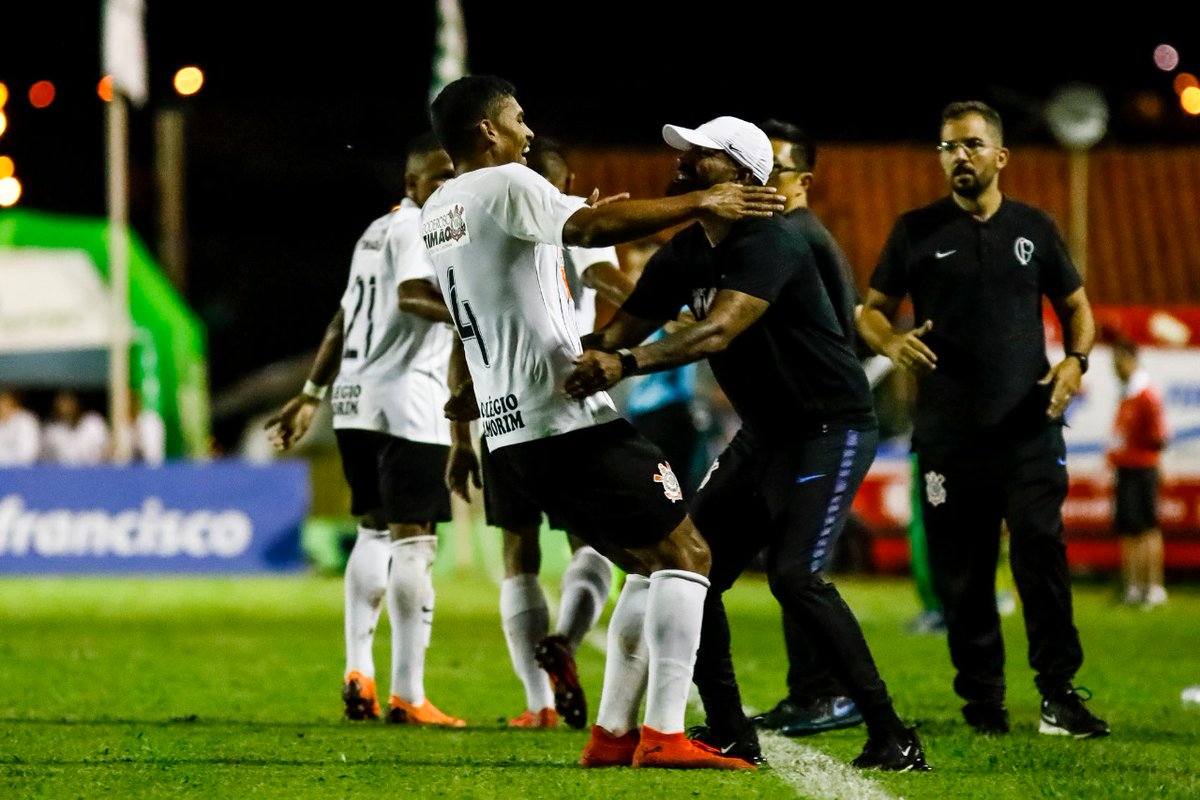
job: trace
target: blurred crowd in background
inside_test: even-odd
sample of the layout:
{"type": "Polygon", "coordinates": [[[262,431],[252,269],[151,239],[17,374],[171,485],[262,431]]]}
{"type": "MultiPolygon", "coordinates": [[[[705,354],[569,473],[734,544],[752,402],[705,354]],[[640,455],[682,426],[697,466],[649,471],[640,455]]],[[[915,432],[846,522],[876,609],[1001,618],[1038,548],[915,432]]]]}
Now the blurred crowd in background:
{"type": "MultiPolygon", "coordinates": [[[[45,391],[22,391],[0,387],[0,467],[45,464],[68,466],[89,466],[113,462],[113,452],[110,422],[102,412],[106,401],[105,392],[45,391]]],[[[152,465],[162,464],[165,454],[165,433],[163,419],[153,411],[143,408],[135,391],[131,396],[130,417],[133,421],[133,460],[152,465]]]]}

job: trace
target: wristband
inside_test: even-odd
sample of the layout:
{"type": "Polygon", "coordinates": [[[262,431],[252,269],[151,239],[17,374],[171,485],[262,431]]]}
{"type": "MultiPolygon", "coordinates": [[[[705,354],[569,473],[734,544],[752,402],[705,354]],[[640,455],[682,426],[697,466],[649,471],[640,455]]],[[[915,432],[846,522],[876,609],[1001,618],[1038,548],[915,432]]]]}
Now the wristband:
{"type": "Polygon", "coordinates": [[[301,393],[305,396],[318,401],[322,400],[326,396],[329,386],[320,386],[307,379],[301,393]]]}
{"type": "Polygon", "coordinates": [[[1078,351],[1068,352],[1066,357],[1074,357],[1079,363],[1082,374],[1087,372],[1089,364],[1087,355],[1078,351]]]}
{"type": "Polygon", "coordinates": [[[623,348],[617,351],[620,362],[622,373],[621,378],[637,374],[638,362],[631,350],[623,348]]]}

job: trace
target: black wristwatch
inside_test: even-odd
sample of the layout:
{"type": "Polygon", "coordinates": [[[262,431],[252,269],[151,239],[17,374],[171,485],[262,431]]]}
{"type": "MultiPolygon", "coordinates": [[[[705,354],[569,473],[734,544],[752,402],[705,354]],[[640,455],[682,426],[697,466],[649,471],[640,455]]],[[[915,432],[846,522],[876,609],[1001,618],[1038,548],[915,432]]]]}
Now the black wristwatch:
{"type": "Polygon", "coordinates": [[[1067,353],[1067,357],[1075,357],[1079,363],[1082,374],[1087,372],[1089,364],[1088,356],[1084,353],[1077,351],[1072,351],[1067,353]]]}
{"type": "Polygon", "coordinates": [[[637,360],[631,350],[623,348],[617,351],[620,362],[622,373],[621,378],[635,375],[638,367],[637,360]]]}

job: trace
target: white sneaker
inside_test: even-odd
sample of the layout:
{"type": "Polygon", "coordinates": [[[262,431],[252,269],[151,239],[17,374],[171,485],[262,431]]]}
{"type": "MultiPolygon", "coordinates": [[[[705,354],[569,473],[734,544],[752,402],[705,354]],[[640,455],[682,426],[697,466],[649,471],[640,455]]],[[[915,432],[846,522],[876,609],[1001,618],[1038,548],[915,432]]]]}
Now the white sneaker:
{"type": "Polygon", "coordinates": [[[1122,604],[1132,606],[1141,605],[1145,600],[1143,592],[1138,586],[1126,586],[1121,600],[1122,604]]]}
{"type": "Polygon", "coordinates": [[[1163,605],[1167,602],[1168,596],[1164,587],[1160,585],[1150,587],[1147,591],[1143,604],[1143,608],[1150,609],[1163,605]]]}

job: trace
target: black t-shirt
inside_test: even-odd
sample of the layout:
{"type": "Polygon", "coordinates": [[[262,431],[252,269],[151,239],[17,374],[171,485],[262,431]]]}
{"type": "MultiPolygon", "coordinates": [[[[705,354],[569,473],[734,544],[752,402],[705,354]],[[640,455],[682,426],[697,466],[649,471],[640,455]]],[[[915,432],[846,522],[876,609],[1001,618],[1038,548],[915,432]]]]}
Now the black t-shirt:
{"type": "Polygon", "coordinates": [[[714,375],[747,429],[774,435],[807,432],[831,420],[875,424],[869,385],[852,348],[847,329],[824,284],[811,249],[797,224],[780,217],[739,220],[718,246],[712,247],[699,223],[677,234],[649,260],[633,294],[623,304],[624,311],[646,319],[672,319],[681,305],[687,304],[698,319],[704,319],[718,289],[730,289],[768,301],[771,305],[758,320],[734,339],[726,350],[708,358],[714,375]]]}
{"type": "Polygon", "coordinates": [[[933,328],[923,339],[938,356],[937,370],[919,378],[914,433],[915,447],[975,443],[988,436],[1002,437],[1033,431],[1045,423],[1050,388],[1037,385],[1048,370],[1043,324],[1043,296],[1062,299],[1083,285],[1054,223],[1044,211],[1005,197],[998,211],[984,223],[977,220],[948,197],[901,216],[894,227],[870,282],[873,289],[892,297],[912,296],[915,326],[932,319],[933,328]]]}
{"type": "Polygon", "coordinates": [[[861,360],[874,354],[858,337],[854,322],[854,307],[863,302],[855,281],[853,267],[841,248],[828,230],[812,210],[806,207],[799,207],[785,214],[785,218],[797,224],[813,252],[817,268],[839,318],[855,348],[856,355],[861,360]]]}

